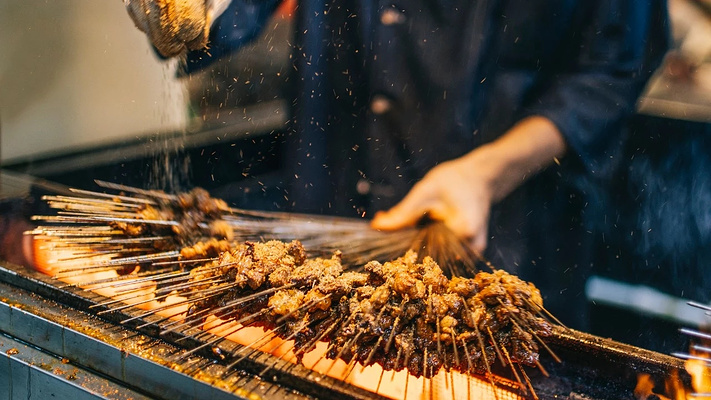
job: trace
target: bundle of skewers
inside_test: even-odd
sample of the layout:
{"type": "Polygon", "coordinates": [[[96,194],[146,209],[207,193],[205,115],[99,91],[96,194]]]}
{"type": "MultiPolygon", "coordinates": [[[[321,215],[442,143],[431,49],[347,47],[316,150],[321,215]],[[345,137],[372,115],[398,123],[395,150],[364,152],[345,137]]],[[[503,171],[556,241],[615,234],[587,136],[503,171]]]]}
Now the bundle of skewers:
{"type": "MultiPolygon", "coordinates": [[[[289,351],[299,362],[321,343],[327,346],[319,359],[343,360],[348,374],[357,366],[379,365],[383,372],[407,370],[414,377],[432,378],[442,371],[488,377],[492,385],[495,365],[509,369],[522,390],[536,397],[524,366],[540,367],[539,349],[548,349],[543,339],[551,333],[553,317],[543,308],[540,294],[534,286],[488,264],[441,225],[434,224],[388,233],[371,230],[364,220],[235,209],[201,189],[178,195],[103,182],[96,182],[110,193],[74,190],[75,196],[44,196],[57,215],[34,217],[45,224],[30,233],[43,242],[48,254],[62,254],[51,262],[62,266],[51,271],[54,276],[86,290],[112,289],[118,295],[96,306],[106,313],[150,303],[155,305],[134,319],[159,314],[161,332],[192,331],[210,324],[210,331],[220,327],[224,334],[184,353],[183,358],[252,326],[262,327],[268,332],[250,342],[246,349],[261,348],[274,337],[290,344],[289,351]]],[[[190,335],[208,339],[208,332],[190,335]]]]}

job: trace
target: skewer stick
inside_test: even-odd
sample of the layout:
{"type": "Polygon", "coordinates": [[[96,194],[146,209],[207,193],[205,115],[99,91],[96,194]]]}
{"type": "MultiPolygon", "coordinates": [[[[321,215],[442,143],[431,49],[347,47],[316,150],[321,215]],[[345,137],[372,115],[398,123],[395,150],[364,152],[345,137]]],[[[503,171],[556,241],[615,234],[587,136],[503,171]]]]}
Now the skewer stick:
{"type": "Polygon", "coordinates": [[[453,346],[452,345],[456,364],[459,365],[460,363],[459,355],[456,344],[456,332],[454,327],[451,327],[451,335],[453,346]]]}
{"type": "Polygon", "coordinates": [[[251,350],[234,361],[227,366],[228,370],[232,368],[249,357],[250,357],[255,353],[260,351],[259,349],[265,345],[274,338],[278,337],[277,333],[278,329],[273,329],[275,330],[269,331],[255,341],[237,351],[235,354],[236,355],[246,350],[251,350]],[[260,345],[256,346],[260,342],[265,342],[260,345]],[[266,341],[264,340],[266,337],[266,341]]]}
{"type": "Polygon", "coordinates": [[[71,268],[64,269],[57,274],[57,276],[64,276],[64,273],[69,272],[91,271],[93,269],[112,267],[125,267],[134,264],[144,264],[152,261],[176,258],[180,253],[176,251],[166,251],[168,252],[163,252],[132,257],[126,257],[118,258],[106,261],[101,261],[94,265],[71,268]]]}
{"type": "Polygon", "coordinates": [[[111,199],[116,199],[128,203],[137,203],[155,205],[155,201],[149,199],[118,195],[114,194],[109,194],[98,192],[79,189],[71,188],[69,190],[74,193],[86,195],[96,197],[101,197],[111,199]]]}
{"type": "Polygon", "coordinates": [[[389,350],[394,338],[396,334],[399,330],[399,327],[401,316],[402,311],[404,306],[406,302],[406,299],[403,299],[400,304],[399,306],[399,310],[398,314],[395,319],[392,330],[385,347],[384,351],[387,353],[389,350]]]}
{"type": "MultiPolygon", "coordinates": [[[[349,245],[354,252],[343,256],[343,263],[374,259],[383,256],[392,259],[403,253],[402,246],[414,240],[436,260],[444,259],[449,261],[442,264],[453,275],[459,274],[456,265],[464,265],[465,269],[474,268],[479,260],[486,262],[494,270],[488,261],[470,251],[464,242],[452,239],[454,235],[443,225],[434,224],[426,229],[413,229],[401,234],[386,234],[370,229],[365,221],[358,221],[281,213],[253,212],[231,208],[220,210],[233,215],[221,215],[237,236],[264,238],[280,238],[287,235],[301,239],[326,253],[330,250],[349,245]]],[[[124,268],[151,263],[150,268],[175,265],[188,268],[206,260],[180,260],[177,251],[166,258],[154,259],[151,250],[140,245],[152,242],[144,237],[127,237],[108,225],[117,222],[133,225],[180,226],[181,217],[170,219],[142,219],[137,211],[146,204],[170,207],[176,207],[181,197],[164,193],[102,182],[96,182],[104,187],[136,194],[122,199],[114,195],[102,194],[95,199],[57,197],[50,199],[53,206],[67,208],[55,221],[90,224],[92,234],[63,227],[65,241],[59,245],[79,251],[77,258],[90,258],[96,255],[120,255],[108,261],[99,261],[74,269],[63,270],[60,274],[73,274],[124,268]],[[125,254],[137,252],[143,254],[133,257],[125,254]]],[[[103,311],[98,314],[119,310],[146,302],[161,299],[173,293],[188,294],[190,298],[178,304],[190,304],[227,293],[235,284],[219,285],[221,278],[211,277],[191,281],[190,272],[175,272],[162,268],[145,275],[94,281],[95,286],[134,286],[121,292],[120,297],[158,284],[161,288],[152,291],[152,299],[103,311]],[[189,290],[199,284],[217,284],[219,286],[197,291],[189,290]]],[[[180,324],[173,321],[163,325],[164,317],[159,324],[172,330],[185,328],[190,329],[201,322],[208,313],[217,314],[229,325],[239,319],[238,303],[233,303],[230,308],[210,306],[186,317],[180,324]]],[[[364,362],[368,365],[385,340],[386,352],[390,347],[396,334],[409,335],[411,341],[414,334],[411,328],[402,332],[401,317],[397,314],[390,335],[380,335],[364,362]]],[[[349,352],[351,361],[348,366],[351,373],[362,350],[358,342],[363,332],[357,332],[338,352],[338,358],[349,352]]],[[[436,316],[437,354],[444,360],[446,372],[451,368],[451,358],[445,355],[446,349],[442,344],[442,321],[436,316]]],[[[511,363],[510,355],[502,344],[497,343],[491,330],[487,328],[488,338],[502,364],[511,363]]],[[[495,387],[482,333],[476,328],[476,335],[482,350],[482,355],[491,383],[495,387]]],[[[295,312],[325,299],[329,296],[308,302],[280,317],[276,323],[284,322],[295,312]]],[[[458,369],[460,365],[456,332],[451,329],[453,353],[458,369]]],[[[427,368],[428,351],[432,348],[425,348],[422,370],[424,376],[433,376],[433,367],[427,368]]],[[[342,320],[336,320],[322,332],[324,337],[339,326],[342,320]]],[[[467,357],[469,372],[473,369],[465,339],[461,338],[462,346],[467,357]]],[[[290,334],[289,339],[309,325],[304,321],[302,327],[290,334]]],[[[402,348],[398,347],[396,366],[401,362],[402,348]]],[[[240,318],[252,320],[260,314],[254,313],[240,318]]],[[[312,346],[315,342],[301,345],[297,352],[312,346]]],[[[409,366],[410,353],[405,355],[405,366],[409,366]]],[[[198,227],[207,228],[209,223],[197,222],[198,227]]],[[[266,292],[247,295],[257,299],[266,292]]],[[[50,228],[44,232],[51,236],[57,233],[50,228]]],[[[530,327],[526,327],[535,335],[537,340],[541,340],[530,327]]],[[[281,325],[274,331],[284,333],[281,325]]],[[[521,325],[512,317],[512,321],[521,329],[521,325]]],[[[177,304],[157,308],[163,310],[177,304]]],[[[152,238],[170,239],[161,235],[152,238]]],[[[134,316],[123,323],[139,318],[134,316]]],[[[380,309],[380,317],[387,306],[380,309]]],[[[539,306],[538,312],[547,312],[539,306]]],[[[238,299],[243,303],[248,302],[243,298],[238,299]]],[[[323,319],[319,324],[329,322],[323,319]]],[[[158,311],[150,311],[146,316],[158,311]]]]}
{"type": "Polygon", "coordinates": [[[511,370],[514,375],[515,378],[518,383],[520,388],[525,388],[524,384],[521,379],[515,366],[510,357],[510,355],[507,349],[503,346],[502,345],[502,350],[507,360],[511,370]]]}
{"type": "Polygon", "coordinates": [[[524,378],[530,392],[534,399],[537,400],[539,399],[534,388],[533,387],[529,377],[528,376],[522,366],[519,366],[521,373],[524,378]]]}
{"type": "MultiPolygon", "coordinates": [[[[292,332],[289,336],[280,341],[276,346],[265,352],[272,353],[293,339],[304,329],[309,325],[304,321],[296,331],[292,332]]],[[[288,352],[293,350],[296,345],[297,344],[293,343],[290,348],[284,352],[272,363],[264,368],[258,375],[262,376],[271,369],[275,367],[278,362],[281,361],[288,352]]]]}
{"type": "Polygon", "coordinates": [[[505,366],[507,365],[499,347],[504,347],[499,345],[496,341],[490,328],[487,325],[486,330],[491,341],[491,343],[502,365],[505,366]]]}
{"type": "Polygon", "coordinates": [[[385,371],[384,369],[381,369],[380,377],[379,377],[377,385],[375,389],[375,393],[378,394],[382,381],[385,371]]]}
{"type": "Polygon", "coordinates": [[[165,316],[154,322],[146,322],[135,327],[136,330],[140,330],[152,325],[156,325],[159,327],[161,327],[163,323],[174,319],[183,314],[185,314],[185,311],[178,311],[178,312],[165,316]]]}
{"type": "Polygon", "coordinates": [[[173,195],[169,195],[164,192],[156,190],[146,190],[138,188],[120,184],[99,180],[93,180],[97,185],[104,188],[111,189],[124,192],[128,192],[142,195],[150,197],[172,201],[177,201],[179,196],[173,195]]]}
{"type": "Polygon", "coordinates": [[[683,334],[696,337],[702,339],[711,340],[711,334],[704,333],[687,328],[681,328],[680,331],[683,334]]]}
{"type": "MultiPolygon", "coordinates": [[[[171,295],[169,294],[167,295],[159,296],[134,303],[128,304],[110,309],[97,312],[97,315],[100,315],[125,309],[139,305],[166,298],[171,295]]],[[[225,288],[221,288],[219,289],[208,289],[199,292],[206,295],[200,298],[203,299],[216,296],[222,293],[218,293],[225,288]]],[[[176,303],[170,305],[172,306],[179,305],[183,304],[197,301],[197,299],[189,299],[176,303]]],[[[124,323],[137,319],[137,317],[133,317],[121,322],[124,323]]],[[[143,316],[151,315],[156,312],[152,310],[149,312],[144,314],[143,316]]],[[[116,300],[109,302],[112,303],[120,302],[123,300],[116,300]]],[[[103,305],[107,304],[99,304],[89,307],[93,307],[103,305]]],[[[226,286],[226,287],[233,286],[238,286],[235,284],[226,286]]]]}
{"type": "MultiPolygon", "coordinates": [[[[527,331],[523,329],[521,325],[523,322],[516,316],[512,313],[509,312],[508,314],[511,319],[512,324],[518,329],[523,332],[527,332],[533,336],[548,352],[555,361],[559,363],[563,361],[560,358],[541,338],[534,330],[529,328],[527,331]]],[[[500,299],[498,301],[503,305],[500,299]]]]}
{"type": "Polygon", "coordinates": [[[333,359],[333,361],[327,369],[324,374],[328,375],[328,374],[332,369],[335,365],[338,360],[342,357],[346,350],[350,350],[351,346],[355,344],[360,337],[364,331],[358,331],[356,335],[344,344],[341,348],[337,354],[333,359]]]}
{"type": "Polygon", "coordinates": [[[277,288],[273,288],[251,294],[235,299],[220,307],[216,308],[206,308],[188,316],[185,320],[180,323],[174,322],[168,324],[162,328],[171,328],[169,329],[165,329],[161,334],[187,329],[196,323],[200,324],[203,319],[208,315],[213,314],[219,314],[226,310],[232,309],[241,304],[246,303],[282,289],[287,289],[292,287],[295,285],[288,285],[277,288]]]}
{"type": "Polygon", "coordinates": [[[299,355],[307,353],[314,349],[315,345],[322,340],[336,328],[342,320],[341,318],[333,320],[332,324],[327,327],[323,332],[311,340],[305,345],[298,349],[295,355],[299,356],[299,355]]]}
{"type": "MultiPolygon", "coordinates": [[[[215,345],[225,340],[226,337],[232,334],[236,333],[245,327],[241,324],[243,323],[264,314],[268,313],[271,310],[267,308],[266,309],[250,315],[244,317],[238,320],[225,322],[225,324],[230,323],[236,324],[236,327],[226,332],[221,334],[221,336],[216,336],[214,339],[207,341],[200,345],[182,354],[186,357],[191,355],[201,350],[201,349],[215,345]]],[[[210,328],[212,329],[217,328],[217,326],[210,328]]]]}

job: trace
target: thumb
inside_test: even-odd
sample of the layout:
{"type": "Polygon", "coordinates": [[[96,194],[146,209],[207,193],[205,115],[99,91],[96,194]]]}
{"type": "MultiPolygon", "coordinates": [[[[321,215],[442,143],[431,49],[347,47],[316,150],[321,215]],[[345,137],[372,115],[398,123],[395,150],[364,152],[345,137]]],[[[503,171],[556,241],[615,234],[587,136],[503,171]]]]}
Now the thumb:
{"type": "Polygon", "coordinates": [[[417,191],[413,190],[399,203],[387,211],[381,211],[377,213],[371,222],[371,227],[380,230],[395,230],[415,225],[427,213],[428,209],[426,205],[426,200],[422,196],[418,195],[417,191]]]}

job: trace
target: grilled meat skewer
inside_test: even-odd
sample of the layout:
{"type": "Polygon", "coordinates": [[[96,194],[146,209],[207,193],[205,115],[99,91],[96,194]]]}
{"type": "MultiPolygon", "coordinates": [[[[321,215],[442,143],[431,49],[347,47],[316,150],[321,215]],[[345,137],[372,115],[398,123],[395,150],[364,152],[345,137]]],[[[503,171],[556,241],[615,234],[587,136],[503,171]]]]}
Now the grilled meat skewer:
{"type": "Polygon", "coordinates": [[[386,370],[398,371],[407,368],[411,375],[431,378],[442,368],[470,374],[485,374],[498,357],[505,364],[513,363],[534,366],[538,361],[538,337],[550,335],[551,326],[539,316],[542,300],[536,287],[500,270],[491,273],[481,272],[471,279],[456,277],[448,279],[430,257],[418,263],[417,254],[411,251],[394,261],[382,263],[375,261],[366,264],[363,272],[344,272],[338,252],[329,259],[308,257],[299,242],[270,241],[262,243],[248,242],[220,255],[218,260],[190,270],[190,281],[194,282],[186,294],[228,286],[223,294],[196,301],[189,310],[189,316],[211,308],[220,308],[234,319],[256,316],[248,323],[275,330],[280,338],[294,340],[297,357],[304,353],[316,338],[330,342],[327,358],[358,362],[364,365],[379,364],[386,370]],[[222,307],[241,297],[255,295],[255,300],[238,304],[227,312],[222,307]],[[336,328],[324,334],[334,323],[336,328]]]}

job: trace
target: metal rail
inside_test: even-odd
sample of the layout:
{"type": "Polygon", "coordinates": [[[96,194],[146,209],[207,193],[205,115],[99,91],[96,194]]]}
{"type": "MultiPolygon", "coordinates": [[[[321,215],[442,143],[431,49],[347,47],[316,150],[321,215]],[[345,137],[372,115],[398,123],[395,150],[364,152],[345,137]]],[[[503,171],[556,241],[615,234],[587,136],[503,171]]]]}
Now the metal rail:
{"type": "Polygon", "coordinates": [[[205,398],[230,400],[248,398],[257,390],[259,398],[267,399],[304,398],[304,394],[318,398],[363,399],[385,399],[383,397],[333,378],[314,373],[302,366],[292,364],[264,352],[240,362],[237,371],[225,369],[236,357],[230,356],[234,349],[222,348],[223,352],[218,357],[208,348],[198,352],[186,362],[175,363],[171,357],[183,350],[196,347],[203,343],[188,339],[178,331],[159,337],[156,328],[150,325],[151,319],[136,318],[129,324],[119,325],[120,321],[140,315],[141,311],[129,309],[105,314],[100,318],[89,313],[90,307],[107,299],[101,296],[74,288],[57,288],[49,276],[17,266],[0,262],[0,331],[104,375],[139,392],[150,392],[150,396],[161,399],[205,398]],[[141,332],[131,329],[140,325],[147,325],[141,332]],[[272,367],[265,375],[257,376],[268,366],[272,367]]]}

